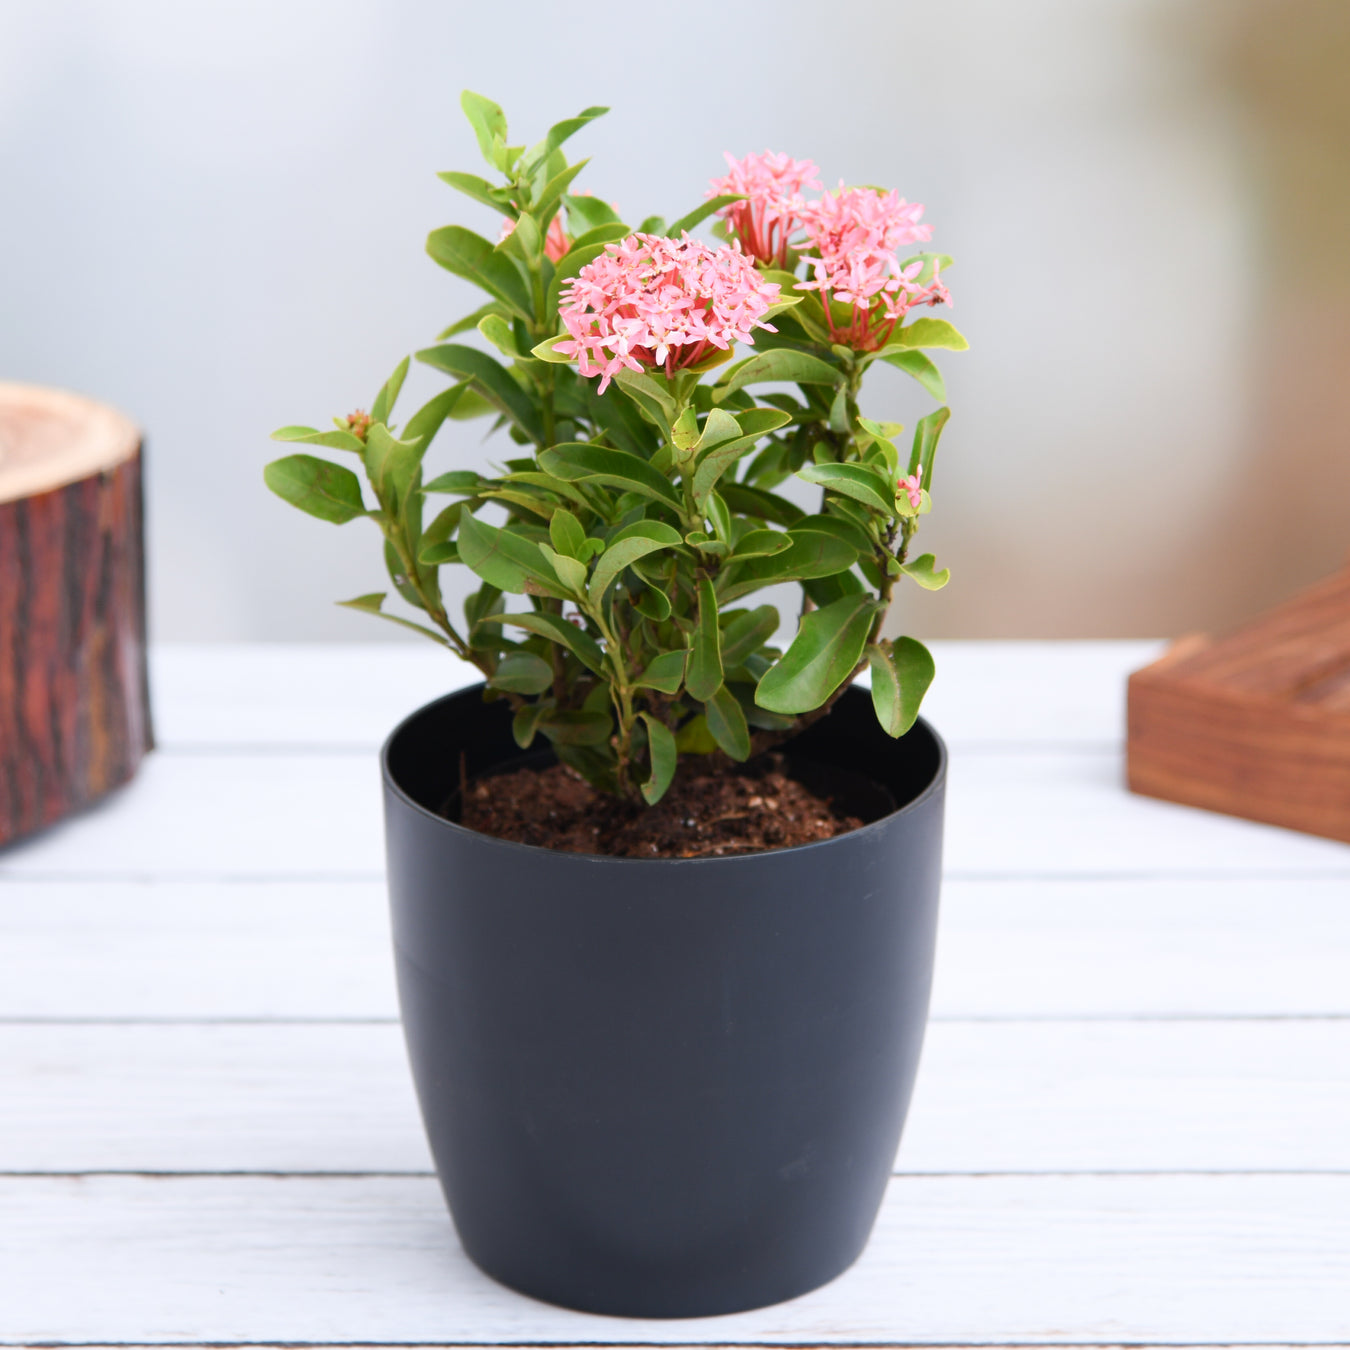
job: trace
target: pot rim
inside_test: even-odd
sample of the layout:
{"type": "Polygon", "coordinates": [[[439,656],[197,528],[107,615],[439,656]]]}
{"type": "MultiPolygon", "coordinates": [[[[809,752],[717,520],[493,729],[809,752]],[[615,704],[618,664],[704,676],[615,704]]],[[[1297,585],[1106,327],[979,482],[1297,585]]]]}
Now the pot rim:
{"type": "MultiPolygon", "coordinates": [[[[386,789],[392,792],[407,806],[439,826],[490,846],[558,859],[626,865],[636,867],[673,866],[689,867],[753,863],[755,859],[770,855],[800,854],[812,850],[826,849],[850,840],[859,840],[908,812],[917,810],[945,787],[949,758],[946,742],[926,718],[917,717],[914,727],[922,726],[934,742],[938,755],[937,767],[928,785],[902,806],[856,829],[824,839],[801,844],[718,857],[684,858],[632,858],[599,853],[570,852],[500,838],[473,830],[428,809],[410,795],[395,778],[389,763],[391,746],[410,723],[440,705],[469,693],[482,693],[487,683],[480,681],[444,694],[416,708],[400,720],[387,736],[379,752],[382,779],[386,789]]],[[[850,688],[865,692],[859,685],[850,688]]]]}

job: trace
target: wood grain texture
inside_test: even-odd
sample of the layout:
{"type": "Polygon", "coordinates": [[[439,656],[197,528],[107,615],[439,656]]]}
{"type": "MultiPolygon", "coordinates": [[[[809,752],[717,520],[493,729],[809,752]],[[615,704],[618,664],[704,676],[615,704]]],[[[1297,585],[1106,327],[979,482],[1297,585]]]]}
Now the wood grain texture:
{"type": "Polygon", "coordinates": [[[1135,792],[1350,842],[1350,573],[1347,569],[1232,634],[1215,641],[1189,639],[1129,679],[1128,782],[1135,792]]]}
{"type": "Polygon", "coordinates": [[[137,434],[122,417],[76,396],[0,384],[0,845],[37,831],[91,803],[130,778],[151,742],[145,651],[145,609],[140,460],[137,434]]]}
{"type": "MultiPolygon", "coordinates": [[[[1096,880],[948,881],[943,888],[932,1008],[935,1018],[1036,1020],[1350,1017],[1350,917],[1346,879],[1096,880]]],[[[296,880],[234,883],[167,881],[43,881],[0,880],[0,1020],[391,1020],[397,1017],[385,889],[381,881],[296,880]]]]}
{"type": "MultiPolygon", "coordinates": [[[[934,1022],[928,1030],[919,1078],[896,1167],[902,1173],[954,1174],[1094,1172],[1350,1171],[1350,1075],[1328,1076],[1327,1065],[1350,1064],[1350,1020],[1264,1022],[934,1022]]],[[[0,1082],[7,1084],[0,1122],[0,1172],[430,1173],[432,1166],[414,1099],[400,1027],[390,1024],[240,1025],[0,1024],[0,1082]]]]}
{"type": "Polygon", "coordinates": [[[0,1333],[8,1342],[346,1342],[795,1344],[1028,1342],[1046,1344],[1336,1342],[1350,1322],[1350,1176],[1173,1176],[903,1177],[890,1182],[871,1243],[855,1266],[827,1287],[788,1304],[723,1318],[654,1322],[568,1313],[514,1294],[481,1275],[461,1253],[435,1180],[408,1178],[0,1178],[0,1333]]]}

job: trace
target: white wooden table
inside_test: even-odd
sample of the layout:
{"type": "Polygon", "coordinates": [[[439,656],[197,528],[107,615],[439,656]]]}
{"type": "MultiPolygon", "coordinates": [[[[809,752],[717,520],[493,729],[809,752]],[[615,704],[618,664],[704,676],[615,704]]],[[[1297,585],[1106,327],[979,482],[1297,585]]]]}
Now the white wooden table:
{"type": "Polygon", "coordinates": [[[1350,1343],[1350,848],[1128,796],[1120,785],[1123,677],[1155,649],[1137,644],[942,644],[930,714],[953,748],[943,918],[933,1016],[909,1126],[872,1244],[856,1267],[830,1286],[791,1304],[729,1318],[635,1323],[559,1311],[499,1289],[463,1258],[428,1166],[396,1020],[383,891],[376,745],[400,714],[464,678],[437,651],[403,647],[166,648],[156,653],[154,678],[161,746],[133,785],[82,818],[0,854],[0,1344],[269,1344],[1217,1345],[1350,1343]]]}

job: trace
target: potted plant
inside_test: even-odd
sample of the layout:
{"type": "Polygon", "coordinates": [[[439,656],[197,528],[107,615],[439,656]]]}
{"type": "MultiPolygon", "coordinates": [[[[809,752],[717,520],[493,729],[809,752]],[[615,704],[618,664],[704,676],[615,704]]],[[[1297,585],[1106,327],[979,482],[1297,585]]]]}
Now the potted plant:
{"type": "Polygon", "coordinates": [[[383,751],[389,872],[401,1003],[412,1065],[437,1168],[465,1250],[490,1275],[528,1294],[576,1308],[639,1316],[696,1316],[760,1306],[803,1293],[843,1271],[864,1247],[894,1160],[926,1021],[937,910],[945,750],[917,713],[934,665],[917,640],[881,636],[895,586],[942,587],[948,575],[910,545],[925,512],[946,406],[921,418],[904,453],[897,426],[862,416],[858,391],[877,361],[903,369],[941,404],[943,379],[925,350],[967,345],[930,307],[947,302],[944,255],[907,249],[930,238],[919,207],[871,186],[820,192],[813,165],[771,153],[732,161],[699,208],[670,224],[654,215],[631,227],[601,198],[577,192],[563,143],[605,109],[589,108],[528,149],[510,145],[502,109],[468,91],[462,103],[494,178],[447,172],[442,179],[504,219],[497,242],[453,224],[430,234],[429,255],[487,297],[417,357],[453,381],[397,429],[393,417],[407,359],[370,406],[325,430],[287,426],[276,438],[349,453],[359,471],[300,451],[267,466],[267,485],[295,506],[334,524],[367,517],[380,529],[391,585],[412,615],[385,612],[385,592],[344,602],[424,633],[482,671],[483,684],[420,709],[393,732],[383,751]],[[424,467],[444,422],[485,416],[514,443],[494,473],[424,467]],[[779,608],[751,599],[780,582],[801,588],[795,635],[778,648],[779,608]],[[452,619],[438,580],[443,566],[467,566],[482,583],[452,619]],[[822,490],[817,509],[804,509],[776,490],[792,476],[822,490]],[[687,233],[712,216],[715,245],[687,233]],[[870,667],[871,695],[849,685],[870,667]]]}

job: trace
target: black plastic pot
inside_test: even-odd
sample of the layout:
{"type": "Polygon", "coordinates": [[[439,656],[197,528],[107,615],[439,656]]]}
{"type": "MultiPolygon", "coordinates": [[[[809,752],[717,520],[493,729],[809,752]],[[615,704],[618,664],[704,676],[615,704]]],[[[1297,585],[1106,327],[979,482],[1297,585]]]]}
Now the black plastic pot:
{"type": "Polygon", "coordinates": [[[929,1002],[938,902],[946,757],[941,741],[923,721],[897,743],[879,731],[866,692],[853,690],[790,747],[792,761],[869,774],[900,806],[851,834],[803,846],[717,859],[636,860],[561,853],[481,836],[440,815],[459,783],[461,755],[470,776],[519,758],[505,704],[483,705],[478,686],[427,705],[396,728],[383,750],[389,883],[403,1023],[426,1128],[449,1207],[466,1252],[487,1274],[525,1294],[580,1310],[643,1317],[687,1317],[741,1311],[798,1296],[840,1275],[864,1248],[891,1172],[916,1072],[929,1002]]]}

